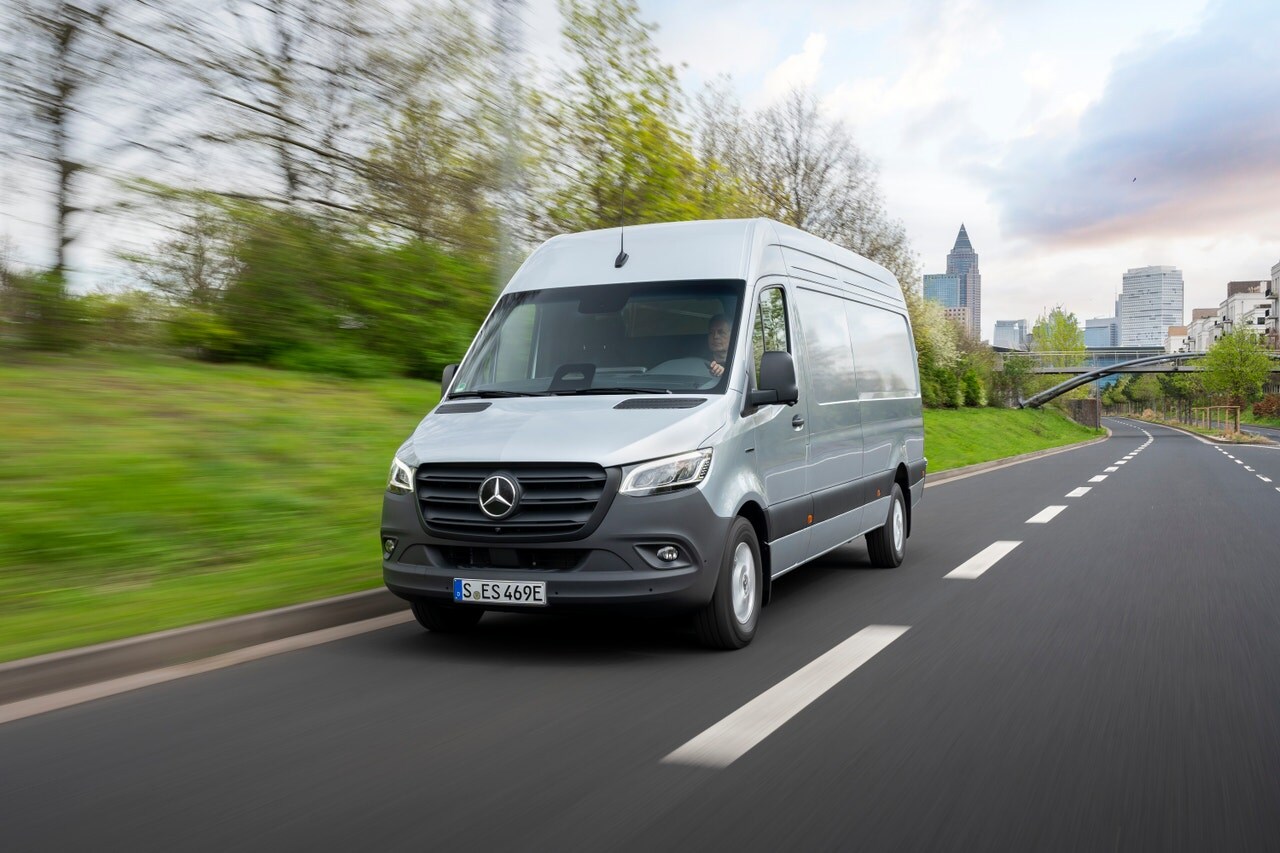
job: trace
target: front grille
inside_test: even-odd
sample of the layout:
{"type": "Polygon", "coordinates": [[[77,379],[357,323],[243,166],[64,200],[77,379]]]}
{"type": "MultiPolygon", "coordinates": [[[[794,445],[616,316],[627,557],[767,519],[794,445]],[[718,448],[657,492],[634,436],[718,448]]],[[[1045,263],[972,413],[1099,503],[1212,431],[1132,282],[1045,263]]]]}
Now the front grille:
{"type": "Polygon", "coordinates": [[[529,541],[573,538],[589,532],[599,521],[616,486],[609,473],[596,464],[512,464],[500,466],[467,464],[436,464],[419,466],[416,477],[417,497],[426,529],[433,534],[454,539],[502,539],[521,538],[529,541]],[[496,520],[482,512],[479,503],[479,487],[489,477],[500,472],[518,482],[522,494],[516,511],[507,518],[496,520]]]}

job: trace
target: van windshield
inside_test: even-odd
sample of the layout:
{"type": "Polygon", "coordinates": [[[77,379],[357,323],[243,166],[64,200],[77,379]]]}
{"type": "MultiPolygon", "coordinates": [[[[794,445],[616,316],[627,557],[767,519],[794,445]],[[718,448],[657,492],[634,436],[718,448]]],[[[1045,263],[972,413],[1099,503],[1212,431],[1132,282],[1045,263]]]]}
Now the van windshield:
{"type": "Polygon", "coordinates": [[[709,281],[615,284],[523,291],[502,296],[461,368],[450,397],[465,397],[631,393],[722,393],[727,386],[745,286],[743,281],[709,281]]]}

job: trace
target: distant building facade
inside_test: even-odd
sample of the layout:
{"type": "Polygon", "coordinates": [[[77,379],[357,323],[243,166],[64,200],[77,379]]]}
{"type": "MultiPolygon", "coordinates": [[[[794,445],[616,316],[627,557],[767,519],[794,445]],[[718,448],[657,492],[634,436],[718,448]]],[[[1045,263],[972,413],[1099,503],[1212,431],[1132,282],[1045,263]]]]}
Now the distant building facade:
{"type": "Polygon", "coordinates": [[[1091,318],[1086,320],[1085,327],[1085,347],[1099,349],[1120,347],[1120,326],[1118,318],[1113,316],[1105,318],[1091,318]]]}
{"type": "Polygon", "coordinates": [[[1130,269],[1123,275],[1120,314],[1120,346],[1146,346],[1163,347],[1169,326],[1183,325],[1183,280],[1181,271],[1174,266],[1149,266],[1130,269]]]}
{"type": "Polygon", "coordinates": [[[1015,350],[1027,350],[1028,320],[1022,320],[997,320],[994,327],[993,346],[1015,350]]]}
{"type": "Polygon", "coordinates": [[[939,303],[943,308],[956,308],[961,307],[960,293],[961,289],[961,280],[959,276],[947,274],[925,274],[924,279],[924,295],[926,299],[939,303]]]}
{"type": "MultiPolygon", "coordinates": [[[[926,298],[939,303],[946,309],[965,309],[965,328],[976,339],[981,337],[981,279],[978,254],[974,250],[966,229],[962,223],[952,250],[947,256],[946,274],[929,274],[924,276],[924,293],[926,298]]],[[[957,311],[952,314],[956,319],[960,319],[962,312],[957,311]]]]}

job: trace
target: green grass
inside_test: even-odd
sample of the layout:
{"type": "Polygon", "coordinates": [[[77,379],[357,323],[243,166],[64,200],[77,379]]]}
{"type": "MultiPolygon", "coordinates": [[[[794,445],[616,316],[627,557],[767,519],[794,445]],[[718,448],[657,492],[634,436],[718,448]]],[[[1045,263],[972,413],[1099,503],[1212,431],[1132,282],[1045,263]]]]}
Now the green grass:
{"type": "MultiPolygon", "coordinates": [[[[93,353],[14,360],[11,353],[0,355],[0,497],[0,661],[380,586],[379,522],[382,492],[392,453],[439,396],[436,384],[404,380],[348,381],[243,366],[203,364],[150,354],[93,353]]],[[[1077,441],[1093,435],[1054,412],[983,410],[926,412],[927,453],[932,471],[1077,441]]]]}
{"type": "Polygon", "coordinates": [[[925,452],[929,462],[928,471],[935,472],[1083,441],[1104,434],[1078,424],[1052,409],[1032,409],[1018,410],[986,408],[982,409],[926,410],[924,414],[925,436],[925,452]]]}
{"type": "Polygon", "coordinates": [[[1240,417],[1241,423],[1275,428],[1280,429],[1280,419],[1274,418],[1258,417],[1253,414],[1249,407],[1242,409],[1240,417]]]}
{"type": "Polygon", "coordinates": [[[381,583],[378,535],[382,491],[392,454],[438,397],[436,384],[406,380],[347,381],[240,366],[216,366],[154,356],[82,355],[0,363],[0,661],[374,587],[381,583]]]}

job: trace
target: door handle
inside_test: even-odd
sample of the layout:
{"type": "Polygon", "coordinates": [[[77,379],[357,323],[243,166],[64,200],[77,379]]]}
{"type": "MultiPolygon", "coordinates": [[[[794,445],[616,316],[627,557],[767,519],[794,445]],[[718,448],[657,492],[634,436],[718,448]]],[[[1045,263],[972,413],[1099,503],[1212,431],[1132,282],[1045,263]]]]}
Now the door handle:
{"type": "Polygon", "coordinates": [[[805,423],[805,418],[798,414],[793,417],[791,423],[793,428],[798,430],[802,428],[805,423]]]}

